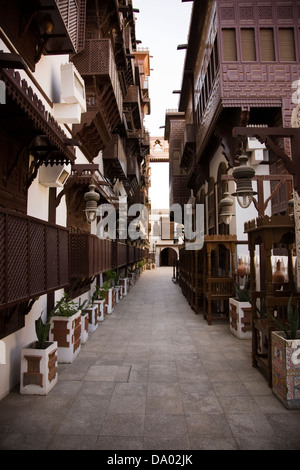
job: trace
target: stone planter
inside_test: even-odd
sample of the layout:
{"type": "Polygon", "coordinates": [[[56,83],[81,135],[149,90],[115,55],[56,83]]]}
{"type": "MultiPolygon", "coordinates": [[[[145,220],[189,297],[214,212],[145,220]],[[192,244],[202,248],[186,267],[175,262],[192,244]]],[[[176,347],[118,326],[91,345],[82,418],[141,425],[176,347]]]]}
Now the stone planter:
{"type": "Polygon", "coordinates": [[[85,344],[87,342],[88,338],[88,331],[89,325],[88,320],[89,322],[88,313],[86,312],[81,315],[81,344],[85,344]]]}
{"type": "Polygon", "coordinates": [[[21,355],[20,389],[20,394],[47,395],[57,382],[58,376],[57,359],[58,361],[57,352],[58,345],[56,341],[50,341],[46,343],[45,349],[37,349],[37,340],[22,348],[21,355]]]}
{"type": "Polygon", "coordinates": [[[129,287],[129,280],[128,278],[124,278],[119,280],[121,287],[122,285],[123,291],[123,296],[127,296],[128,295],[129,287]]]}
{"type": "Polygon", "coordinates": [[[58,363],[72,363],[79,353],[81,348],[81,310],[69,317],[61,316],[57,315],[51,317],[51,324],[49,336],[50,341],[57,341],[58,347],[58,363]]]}
{"type": "Polygon", "coordinates": [[[94,303],[94,305],[92,306],[87,307],[84,311],[87,312],[88,316],[88,331],[91,333],[95,331],[98,327],[98,305],[94,303]]]}
{"type": "Polygon", "coordinates": [[[272,331],[272,389],[273,393],[282,403],[287,409],[300,409],[300,329],[297,333],[297,339],[289,340],[285,339],[285,334],[281,331],[272,331]]]}
{"type": "Polygon", "coordinates": [[[97,309],[97,316],[98,322],[100,322],[104,321],[106,313],[105,299],[98,299],[94,301],[94,305],[96,305],[97,309]]]}
{"type": "Polygon", "coordinates": [[[122,286],[116,286],[115,289],[115,295],[116,303],[119,303],[122,298],[122,286]]]}
{"type": "Polygon", "coordinates": [[[135,285],[136,281],[136,277],[135,273],[131,273],[127,276],[129,277],[129,281],[130,287],[133,287],[135,285]]]}
{"type": "Polygon", "coordinates": [[[106,296],[106,304],[105,302],[106,308],[106,313],[109,314],[113,313],[115,302],[115,297],[114,288],[110,288],[107,293],[106,296]]]}
{"type": "Polygon", "coordinates": [[[248,302],[241,302],[234,298],[229,298],[229,313],[230,329],[231,333],[240,339],[249,339],[252,337],[251,318],[251,304],[248,302]]]}

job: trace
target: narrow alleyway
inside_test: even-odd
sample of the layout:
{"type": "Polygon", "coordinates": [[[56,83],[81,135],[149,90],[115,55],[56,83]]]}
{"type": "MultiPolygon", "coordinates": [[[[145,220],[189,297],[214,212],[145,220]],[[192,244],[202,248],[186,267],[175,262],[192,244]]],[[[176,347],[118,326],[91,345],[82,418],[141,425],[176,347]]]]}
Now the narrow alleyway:
{"type": "Polygon", "coordinates": [[[273,395],[259,370],[252,368],[250,359],[251,341],[238,339],[230,334],[228,324],[222,323],[208,326],[202,315],[195,315],[182,295],[179,286],[172,282],[172,268],[166,267],[144,272],[134,287],[91,336],[72,365],[59,365],[59,382],[46,397],[20,395],[17,389],[0,402],[0,449],[93,449],[122,450],[255,449],[300,449],[300,411],[287,411],[273,395]]]}

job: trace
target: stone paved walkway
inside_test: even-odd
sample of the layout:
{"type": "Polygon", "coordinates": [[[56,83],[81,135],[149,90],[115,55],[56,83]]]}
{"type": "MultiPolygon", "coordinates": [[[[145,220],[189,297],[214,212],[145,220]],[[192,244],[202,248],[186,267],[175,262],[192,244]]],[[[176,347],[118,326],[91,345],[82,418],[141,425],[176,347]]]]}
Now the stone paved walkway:
{"type": "Polygon", "coordinates": [[[288,411],[275,398],[259,370],[252,368],[250,356],[251,345],[249,340],[239,340],[230,334],[228,324],[222,323],[208,326],[202,315],[195,315],[182,295],[179,286],[171,282],[172,270],[168,267],[144,272],[138,282],[91,336],[72,365],[59,365],[59,381],[46,397],[20,395],[16,389],[0,402],[0,449],[90,449],[123,450],[262,449],[300,449],[300,411],[288,411]]]}

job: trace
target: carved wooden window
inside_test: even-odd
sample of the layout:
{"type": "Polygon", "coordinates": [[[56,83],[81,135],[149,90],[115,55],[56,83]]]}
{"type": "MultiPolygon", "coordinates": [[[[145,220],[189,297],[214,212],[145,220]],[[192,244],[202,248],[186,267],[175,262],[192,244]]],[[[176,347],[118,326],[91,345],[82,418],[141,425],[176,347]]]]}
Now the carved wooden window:
{"type": "Polygon", "coordinates": [[[279,28],[278,35],[279,41],[279,45],[280,61],[285,61],[292,62],[296,60],[295,46],[294,35],[294,29],[292,28],[279,28]]]}
{"type": "Polygon", "coordinates": [[[252,28],[242,28],[241,30],[241,34],[242,56],[242,60],[245,61],[256,61],[256,51],[255,36],[254,29],[252,28]]]}
{"type": "Polygon", "coordinates": [[[260,42],[261,60],[264,61],[275,61],[274,35],[273,28],[261,28],[260,31],[260,42]]]}
{"type": "Polygon", "coordinates": [[[234,28],[227,28],[222,30],[223,44],[223,55],[224,61],[234,62],[237,61],[237,57],[236,36],[236,32],[234,28]]]}

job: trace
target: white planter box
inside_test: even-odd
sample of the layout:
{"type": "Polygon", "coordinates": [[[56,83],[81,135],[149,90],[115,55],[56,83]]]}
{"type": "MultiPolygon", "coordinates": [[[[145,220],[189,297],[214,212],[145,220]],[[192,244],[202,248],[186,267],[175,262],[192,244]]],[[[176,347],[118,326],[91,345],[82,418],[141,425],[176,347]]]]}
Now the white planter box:
{"type": "Polygon", "coordinates": [[[273,393],[282,403],[287,409],[300,409],[300,329],[297,333],[297,339],[289,340],[285,339],[285,334],[281,331],[272,331],[272,389],[273,393]]]}
{"type": "Polygon", "coordinates": [[[85,344],[87,342],[88,338],[88,313],[86,313],[81,315],[81,344],[85,344]]]}
{"type": "Polygon", "coordinates": [[[89,319],[88,322],[88,331],[90,332],[94,332],[98,327],[98,307],[95,303],[94,305],[86,308],[85,311],[86,313],[87,311],[89,319]]]}
{"type": "Polygon", "coordinates": [[[97,317],[100,322],[104,321],[106,312],[105,311],[105,299],[98,299],[100,300],[95,300],[94,304],[97,306],[97,317]]]}
{"type": "Polygon", "coordinates": [[[249,339],[252,337],[251,320],[251,311],[250,313],[251,305],[249,302],[241,302],[233,298],[229,298],[229,313],[230,329],[231,333],[240,339],[249,339]]]}
{"type": "Polygon", "coordinates": [[[51,324],[49,336],[50,341],[57,341],[58,347],[58,363],[72,363],[79,353],[81,348],[81,310],[69,317],[59,316],[51,316],[51,324]]]}
{"type": "Polygon", "coordinates": [[[38,349],[35,347],[37,344],[37,340],[22,348],[21,355],[20,389],[21,394],[45,395],[49,393],[52,388],[56,385],[58,377],[57,366],[57,350],[58,346],[56,341],[50,342],[52,341],[47,342],[47,347],[44,349],[38,349]]]}
{"type": "Polygon", "coordinates": [[[116,286],[115,289],[116,303],[119,303],[122,298],[122,286],[116,286]]]}
{"type": "Polygon", "coordinates": [[[107,293],[106,303],[107,313],[108,314],[109,314],[113,313],[114,307],[114,288],[110,288],[107,293]]]}
{"type": "Polygon", "coordinates": [[[119,281],[122,286],[123,290],[123,296],[127,296],[129,289],[129,279],[127,278],[122,278],[124,279],[120,279],[119,281]]]}

